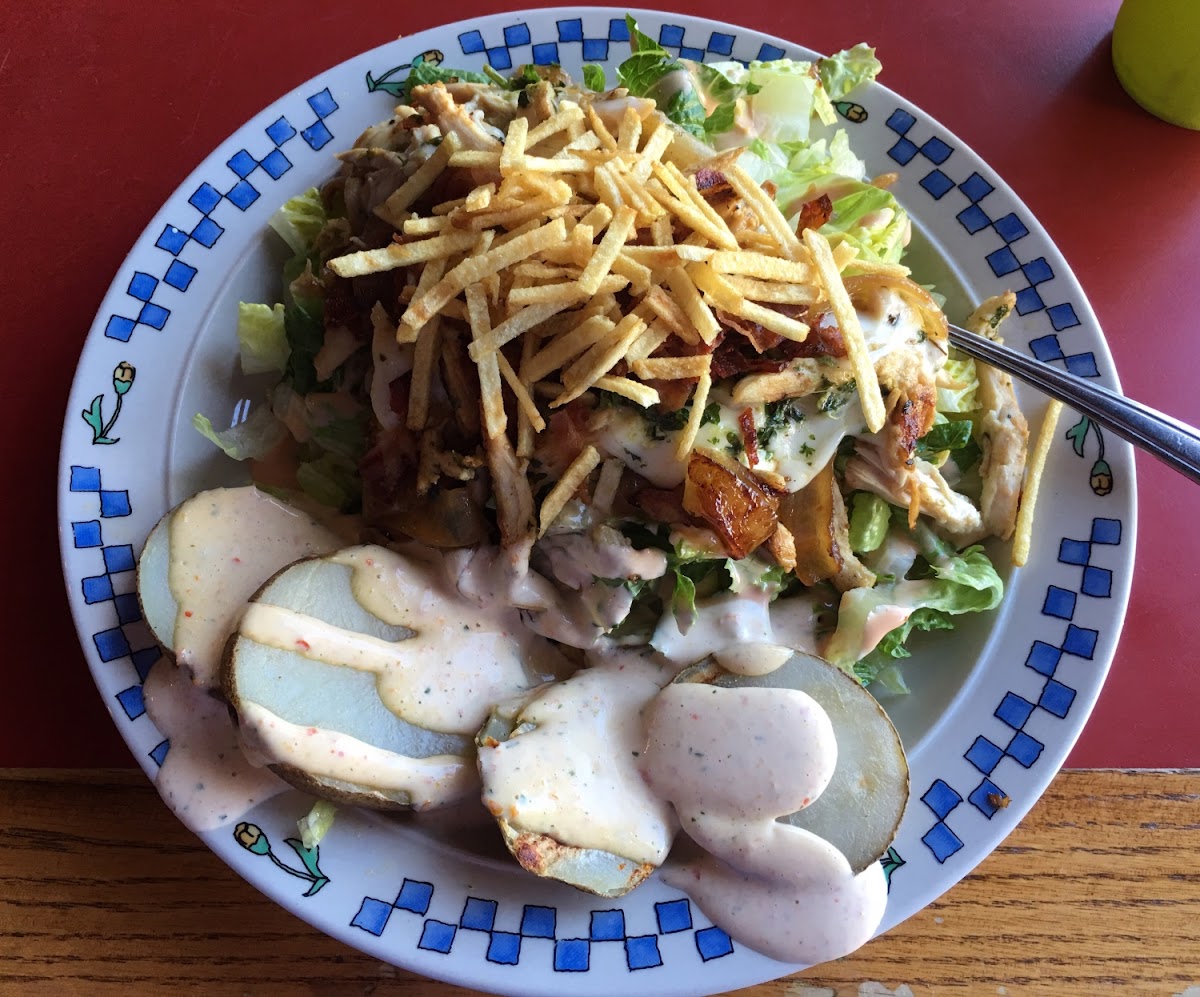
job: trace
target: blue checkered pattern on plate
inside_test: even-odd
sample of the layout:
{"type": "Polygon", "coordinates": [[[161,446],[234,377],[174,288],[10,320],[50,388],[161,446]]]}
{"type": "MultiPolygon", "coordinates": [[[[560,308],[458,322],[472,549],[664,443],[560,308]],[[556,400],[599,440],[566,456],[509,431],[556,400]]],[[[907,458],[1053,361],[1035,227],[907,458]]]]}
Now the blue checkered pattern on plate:
{"type": "MultiPolygon", "coordinates": [[[[928,195],[938,201],[956,190],[964,205],[955,215],[960,225],[972,236],[989,230],[999,236],[1002,245],[986,254],[986,263],[997,277],[1021,275],[1027,285],[1017,290],[1016,310],[1021,316],[1044,310],[1054,330],[1058,332],[1080,325],[1080,321],[1071,302],[1061,302],[1047,306],[1038,287],[1054,279],[1053,269],[1043,256],[1027,259],[1017,244],[1030,233],[1016,212],[1007,212],[994,219],[985,201],[996,188],[974,169],[960,181],[952,179],[953,169],[946,169],[955,151],[954,147],[936,135],[930,135],[918,144],[920,128],[917,118],[908,110],[896,109],[887,120],[887,127],[899,136],[887,153],[900,166],[922,171],[926,162],[934,167],[923,174],[919,182],[928,195]]],[[[1066,357],[1059,347],[1057,337],[1051,334],[1036,342],[1043,344],[1033,350],[1040,360],[1063,360],[1068,370],[1082,376],[1098,376],[1098,370],[1091,352],[1066,357]]]]}
{"type": "MultiPolygon", "coordinates": [[[[556,21],[556,38],[536,42],[526,22],[507,26],[495,36],[486,39],[480,30],[471,30],[457,35],[462,55],[484,55],[489,63],[498,70],[508,70],[521,63],[552,64],[575,61],[576,52],[582,62],[604,62],[610,60],[610,46],[615,43],[623,48],[630,38],[626,22],[621,18],[610,18],[604,33],[588,34],[582,18],[569,18],[556,21]]],[[[753,51],[734,55],[736,35],[718,31],[707,32],[705,37],[688,37],[684,26],[666,24],[661,26],[657,40],[662,47],[684,58],[698,61],[738,58],[747,61],[754,59],[767,60],[781,58],[786,54],[784,49],[764,42],[753,51]]]]}
{"type": "Polygon", "coordinates": [[[349,924],[377,937],[382,936],[394,912],[403,911],[423,919],[417,948],[449,954],[461,930],[487,934],[486,960],[501,965],[517,965],[521,960],[523,944],[531,940],[550,941],[552,946],[538,946],[535,950],[550,959],[556,972],[587,972],[590,968],[593,946],[623,947],[625,963],[629,971],[658,967],[664,963],[658,940],[663,936],[690,932],[698,958],[705,962],[726,956],[734,951],[733,942],[723,930],[714,926],[694,927],[690,902],[684,898],[654,904],[655,932],[633,935],[627,932],[623,909],[593,910],[590,916],[590,927],[587,937],[558,937],[557,912],[552,906],[524,905],[515,930],[502,930],[496,926],[500,905],[496,900],[468,897],[455,924],[427,916],[436,890],[433,883],[405,879],[395,899],[388,901],[366,896],[349,924]]]}
{"type": "Polygon", "coordinates": [[[338,110],[338,104],[327,87],[309,96],[305,102],[316,118],[299,132],[286,116],[281,116],[266,128],[261,158],[245,148],[239,150],[225,163],[232,176],[202,182],[187,200],[199,215],[199,219],[180,225],[166,224],[153,245],[172,257],[159,277],[140,271],[134,273],[126,292],[135,303],[128,309],[133,315],[114,313],[107,319],[105,337],[127,343],[140,325],[162,331],[172,313],[165,303],[173,299],[163,286],[174,292],[185,293],[198,271],[198,266],[178,258],[188,248],[212,249],[225,231],[214,215],[220,205],[229,203],[242,213],[259,199],[261,187],[282,177],[293,165],[283,147],[299,135],[310,151],[317,152],[334,138],[325,120],[338,110]]]}
{"type": "MultiPolygon", "coordinates": [[[[1039,760],[1045,746],[1024,730],[1030,719],[1038,711],[1061,720],[1067,716],[1074,702],[1077,691],[1055,677],[1064,655],[1091,661],[1100,633],[1072,624],[1080,596],[1097,599],[1111,598],[1113,571],[1093,562],[1108,547],[1120,546],[1122,535],[1120,520],[1095,518],[1087,540],[1061,539],[1057,560],[1062,564],[1080,568],[1077,590],[1052,584],[1048,585],[1041,615],[1066,625],[1053,631],[1061,634],[1056,643],[1042,639],[1033,640],[1024,662],[1042,681],[1040,690],[1032,699],[1011,690],[1005,694],[993,714],[1007,730],[1007,742],[1002,746],[983,734],[978,735],[963,756],[984,778],[965,797],[987,819],[1009,803],[1007,795],[991,777],[1005,758],[1028,770],[1039,760]]],[[[965,798],[944,779],[936,779],[921,798],[936,820],[921,839],[941,864],[963,847],[963,841],[946,820],[965,798]]]]}

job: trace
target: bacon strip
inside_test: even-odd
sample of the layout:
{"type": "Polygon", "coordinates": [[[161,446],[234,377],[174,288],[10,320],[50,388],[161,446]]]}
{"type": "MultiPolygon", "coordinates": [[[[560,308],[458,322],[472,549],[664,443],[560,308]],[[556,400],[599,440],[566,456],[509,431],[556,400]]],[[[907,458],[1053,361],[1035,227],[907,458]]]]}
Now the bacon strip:
{"type": "Polygon", "coordinates": [[[759,455],[757,441],[757,434],[754,422],[754,416],[752,408],[746,406],[739,415],[738,420],[749,466],[752,468],[759,463],[759,455]]]}
{"type": "Polygon", "coordinates": [[[797,225],[797,235],[810,228],[819,229],[830,220],[833,212],[832,202],[827,194],[823,194],[819,197],[808,201],[802,206],[797,225]]]}

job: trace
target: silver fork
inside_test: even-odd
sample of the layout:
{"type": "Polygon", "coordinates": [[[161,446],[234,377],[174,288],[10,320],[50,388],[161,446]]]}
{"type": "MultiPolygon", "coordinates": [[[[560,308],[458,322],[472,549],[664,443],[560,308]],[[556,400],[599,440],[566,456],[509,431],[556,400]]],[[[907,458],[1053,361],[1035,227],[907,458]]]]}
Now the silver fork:
{"type": "Polygon", "coordinates": [[[956,326],[949,325],[950,342],[964,353],[1020,378],[1069,406],[1159,459],[1195,482],[1200,484],[1200,430],[1104,387],[1035,360],[1010,348],[956,326]]]}

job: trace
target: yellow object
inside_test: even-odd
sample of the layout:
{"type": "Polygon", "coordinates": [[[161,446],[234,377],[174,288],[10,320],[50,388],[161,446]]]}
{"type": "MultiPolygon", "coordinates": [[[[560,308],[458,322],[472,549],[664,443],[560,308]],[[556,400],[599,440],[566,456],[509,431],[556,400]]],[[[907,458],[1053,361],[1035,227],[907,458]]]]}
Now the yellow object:
{"type": "Polygon", "coordinates": [[[1124,0],[1114,24],[1112,48],[1114,69],[1123,87],[1141,106],[1163,120],[1192,129],[1200,129],[1200,0],[1124,0]]]}

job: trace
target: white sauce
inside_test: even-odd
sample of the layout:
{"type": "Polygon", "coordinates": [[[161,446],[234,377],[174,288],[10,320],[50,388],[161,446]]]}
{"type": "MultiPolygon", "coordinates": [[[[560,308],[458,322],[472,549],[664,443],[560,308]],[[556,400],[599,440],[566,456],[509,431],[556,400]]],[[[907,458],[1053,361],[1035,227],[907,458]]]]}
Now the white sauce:
{"type": "MultiPolygon", "coordinates": [[[[779,427],[768,444],[759,447],[755,470],[775,473],[783,478],[789,491],[800,490],[830,461],[844,436],[862,431],[863,423],[860,404],[855,393],[833,414],[818,411],[816,394],[794,400],[791,405],[804,419],[790,419],[779,427]]],[[[679,431],[663,432],[664,439],[654,439],[646,422],[635,410],[614,410],[595,441],[597,446],[611,456],[622,460],[632,469],[660,488],[671,488],[683,482],[687,464],[675,455],[679,431]]],[[[738,405],[717,391],[713,399],[718,405],[718,421],[700,426],[695,445],[730,452],[731,441],[738,441],[737,457],[744,464],[749,463],[746,454],[740,448],[742,433],[738,419],[746,407],[752,408],[756,430],[762,429],[767,421],[765,405],[738,405]]]]}
{"type": "Polygon", "coordinates": [[[178,664],[188,670],[196,684],[207,689],[216,688],[226,640],[247,600],[277,571],[304,556],[336,549],[341,543],[337,535],[303,513],[276,500],[251,486],[202,492],[181,504],[169,522],[170,547],[169,588],[178,605],[172,645],[178,664]]]}
{"type": "Polygon", "coordinates": [[[156,777],[156,786],[165,801],[190,830],[198,833],[217,829],[240,818],[254,806],[291,788],[268,770],[252,765],[239,745],[239,738],[225,705],[191,683],[185,674],[164,657],[154,665],[143,684],[143,697],[148,716],[161,733],[170,740],[170,749],[156,777]]]}
{"type": "MultiPolygon", "coordinates": [[[[818,410],[819,393],[792,400],[789,407],[804,418],[788,418],[758,450],[758,460],[753,469],[782,476],[789,492],[801,490],[833,458],[843,437],[863,433],[865,426],[858,394],[853,392],[842,407],[829,414],[818,410]]],[[[618,459],[659,488],[672,488],[684,482],[687,463],[677,457],[677,444],[681,431],[661,431],[656,439],[647,421],[633,408],[610,409],[592,442],[609,456],[618,459]]],[[[857,312],[873,363],[912,343],[920,328],[917,315],[892,289],[883,290],[871,310],[857,312]],[[899,316],[894,326],[888,322],[889,313],[899,316]]],[[[756,432],[767,423],[766,405],[759,404],[748,406],[734,403],[723,389],[717,389],[709,399],[718,405],[718,420],[699,427],[695,445],[730,452],[731,444],[739,460],[748,466],[748,456],[739,450],[743,434],[738,419],[747,406],[752,410],[756,432]]],[[[848,358],[831,359],[831,365],[849,372],[848,358]]],[[[932,344],[926,350],[937,351],[932,344]]]]}
{"type": "Polygon", "coordinates": [[[858,659],[872,652],[887,634],[904,625],[915,609],[894,605],[882,605],[873,609],[868,613],[862,635],[862,640],[859,650],[858,659]]]}
{"type": "Polygon", "coordinates": [[[748,643],[724,649],[712,655],[717,663],[727,671],[746,676],[764,676],[776,670],[789,660],[794,652],[792,648],[770,643],[748,643]]]}
{"type": "Polygon", "coordinates": [[[773,958],[810,964],[840,957],[868,941],[881,921],[887,897],[886,880],[877,862],[856,877],[845,857],[824,838],[775,820],[811,803],[828,785],[837,761],[837,746],[829,716],[810,696],[796,690],[718,688],[704,685],[669,685],[651,705],[646,714],[648,741],[642,768],[652,789],[673,803],[684,829],[710,855],[664,872],[666,882],[686,891],[710,918],[737,940],[773,958]]]}
{"type": "Polygon", "coordinates": [[[239,710],[241,728],[251,748],[274,763],[293,766],[309,774],[387,793],[407,792],[415,809],[426,809],[452,802],[468,794],[477,782],[472,760],[455,755],[440,755],[423,758],[411,758],[391,752],[341,733],[293,724],[255,703],[244,703],[239,710]]]}
{"type": "Polygon", "coordinates": [[[580,848],[602,850],[643,863],[660,864],[667,855],[676,827],[670,807],[648,789],[639,771],[639,756],[645,740],[641,711],[659,691],[664,675],[656,665],[622,654],[608,663],[580,671],[566,681],[546,688],[521,709],[519,732],[527,724],[533,726],[492,747],[480,748],[479,761],[485,807],[520,830],[549,835],[559,842],[580,848]]]}
{"type": "Polygon", "coordinates": [[[710,655],[746,644],[774,644],[775,640],[769,609],[769,595],[762,589],[753,589],[739,594],[728,592],[697,602],[697,619],[686,633],[682,632],[673,613],[665,611],[650,642],[652,647],[680,666],[695,663],[710,655]]]}

